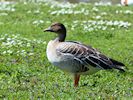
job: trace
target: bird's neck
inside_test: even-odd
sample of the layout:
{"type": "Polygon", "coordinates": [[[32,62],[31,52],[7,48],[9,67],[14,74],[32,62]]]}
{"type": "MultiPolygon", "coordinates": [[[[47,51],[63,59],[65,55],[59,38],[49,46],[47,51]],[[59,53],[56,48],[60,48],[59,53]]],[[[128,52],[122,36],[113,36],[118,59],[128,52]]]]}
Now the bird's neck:
{"type": "Polygon", "coordinates": [[[66,37],[66,33],[60,33],[59,35],[58,33],[58,38],[57,38],[59,42],[64,42],[66,37]]]}

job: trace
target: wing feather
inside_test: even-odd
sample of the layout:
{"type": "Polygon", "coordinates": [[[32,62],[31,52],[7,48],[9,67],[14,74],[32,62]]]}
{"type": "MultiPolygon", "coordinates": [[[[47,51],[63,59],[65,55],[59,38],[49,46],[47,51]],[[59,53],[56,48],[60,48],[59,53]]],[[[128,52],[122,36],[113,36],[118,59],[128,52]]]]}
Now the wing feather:
{"type": "MultiPolygon", "coordinates": [[[[97,50],[91,47],[92,46],[87,46],[77,42],[72,42],[68,41],[70,42],[64,42],[59,45],[58,46],[56,50],[61,53],[63,54],[67,54],[73,56],[76,61],[85,66],[86,65],[90,65],[94,67],[97,67],[101,69],[109,69],[114,68],[119,69],[118,67],[114,67],[117,66],[112,62],[115,62],[115,64],[117,61],[111,59],[102,54],[97,50]]],[[[116,63],[118,64],[121,65],[123,64],[119,62],[120,63],[116,63]]]]}

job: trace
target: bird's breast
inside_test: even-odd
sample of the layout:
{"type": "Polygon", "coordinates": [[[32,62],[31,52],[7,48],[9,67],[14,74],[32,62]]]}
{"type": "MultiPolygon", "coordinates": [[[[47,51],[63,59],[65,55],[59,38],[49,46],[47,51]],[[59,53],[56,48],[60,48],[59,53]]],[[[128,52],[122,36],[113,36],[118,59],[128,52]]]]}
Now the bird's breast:
{"type": "Polygon", "coordinates": [[[57,55],[56,48],[58,44],[58,43],[55,42],[51,40],[49,43],[48,43],[46,52],[48,60],[52,63],[57,62],[60,60],[60,57],[57,55]]]}

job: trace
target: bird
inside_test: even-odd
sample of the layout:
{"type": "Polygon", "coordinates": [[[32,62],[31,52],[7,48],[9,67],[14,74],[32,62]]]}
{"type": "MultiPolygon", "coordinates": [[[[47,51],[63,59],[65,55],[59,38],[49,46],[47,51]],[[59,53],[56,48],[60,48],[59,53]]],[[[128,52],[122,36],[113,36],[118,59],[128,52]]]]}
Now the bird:
{"type": "Polygon", "coordinates": [[[55,22],[49,27],[45,29],[44,28],[44,32],[48,32],[57,34],[57,37],[54,39],[49,41],[47,45],[46,54],[49,61],[50,62],[55,66],[64,71],[71,73],[74,77],[74,87],[77,87],[79,83],[80,77],[82,75],[90,75],[95,73],[101,70],[114,69],[112,68],[117,69],[123,72],[125,72],[123,66],[125,66],[123,63],[113,59],[106,56],[96,49],[91,46],[86,45],[80,42],[72,41],[65,41],[66,36],[67,32],[66,28],[63,24],[59,22],[55,22]]]}

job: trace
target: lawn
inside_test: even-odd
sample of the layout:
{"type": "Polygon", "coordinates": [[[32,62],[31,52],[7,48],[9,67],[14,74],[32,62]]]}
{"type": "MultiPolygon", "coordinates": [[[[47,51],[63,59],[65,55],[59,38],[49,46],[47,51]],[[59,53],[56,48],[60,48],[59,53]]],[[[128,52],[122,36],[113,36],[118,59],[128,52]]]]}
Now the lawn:
{"type": "Polygon", "coordinates": [[[85,4],[81,3],[77,4],[60,4],[56,3],[52,4],[43,2],[36,3],[30,2],[17,2],[9,5],[0,4],[0,99],[11,100],[34,100],[38,99],[45,100],[84,100],[93,99],[100,100],[104,99],[108,100],[114,100],[116,99],[123,100],[125,99],[132,100],[133,96],[133,6],[110,6],[85,4]],[[98,73],[88,76],[81,76],[79,87],[75,88],[73,86],[73,77],[69,74],[62,71],[49,63],[46,56],[46,48],[48,41],[57,37],[53,34],[49,33],[45,33],[42,31],[54,22],[60,22],[64,24],[67,28],[67,36],[66,40],[80,41],[82,43],[90,45],[98,49],[103,53],[112,58],[122,62],[126,65],[125,68],[126,72],[122,73],[116,70],[105,71],[105,70],[97,72],[98,73]]]}

